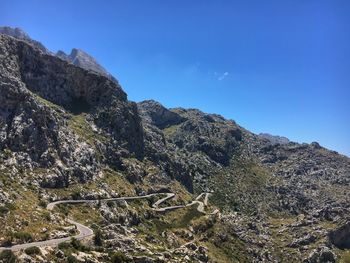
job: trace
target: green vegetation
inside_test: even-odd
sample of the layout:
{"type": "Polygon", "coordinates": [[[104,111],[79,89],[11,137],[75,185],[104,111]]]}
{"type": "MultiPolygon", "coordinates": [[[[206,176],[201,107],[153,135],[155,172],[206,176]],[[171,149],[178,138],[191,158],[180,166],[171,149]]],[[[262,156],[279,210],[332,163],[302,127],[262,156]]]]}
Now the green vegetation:
{"type": "Polygon", "coordinates": [[[0,216],[2,217],[11,211],[15,210],[16,209],[14,205],[10,203],[7,203],[7,204],[0,206],[0,216]]]}
{"type": "Polygon", "coordinates": [[[10,197],[16,200],[12,203],[8,203],[1,206],[0,218],[5,216],[6,220],[0,220],[0,236],[3,237],[2,245],[6,246],[10,246],[14,240],[20,243],[46,239],[47,237],[47,233],[59,227],[51,222],[51,218],[49,212],[43,209],[39,206],[40,200],[37,193],[33,190],[29,188],[25,189],[15,180],[10,180],[1,170],[0,175],[0,179],[2,183],[6,182],[6,188],[13,196],[10,197]],[[42,232],[42,228],[47,228],[46,232],[42,232]],[[19,219],[23,223],[17,224],[19,219]],[[13,229],[12,232],[7,229],[13,229]]]}
{"type": "Polygon", "coordinates": [[[72,248],[72,245],[68,242],[65,242],[58,244],[58,248],[61,250],[66,250],[72,248]]]}
{"type": "Polygon", "coordinates": [[[268,210],[267,205],[274,196],[266,190],[266,186],[267,182],[272,180],[267,169],[260,166],[253,160],[248,160],[240,158],[233,158],[229,167],[222,172],[212,177],[212,186],[214,190],[211,200],[215,205],[223,209],[246,212],[247,214],[252,213],[258,210],[268,210]]]}
{"type": "Polygon", "coordinates": [[[340,258],[339,263],[350,263],[350,250],[345,250],[340,254],[340,258]]]}
{"type": "Polygon", "coordinates": [[[92,130],[91,126],[87,120],[87,114],[83,113],[82,114],[76,115],[70,115],[70,117],[68,123],[69,128],[73,130],[77,135],[83,139],[89,144],[94,147],[94,143],[96,139],[102,142],[108,142],[108,138],[92,130]]]}
{"type": "Polygon", "coordinates": [[[40,200],[38,205],[43,208],[46,208],[47,204],[47,202],[43,200],[40,200]]]}
{"type": "Polygon", "coordinates": [[[5,206],[0,206],[0,216],[2,217],[8,213],[9,211],[9,209],[5,206]]]}
{"type": "Polygon", "coordinates": [[[202,216],[202,213],[198,212],[196,207],[194,206],[190,206],[192,207],[181,209],[180,209],[167,213],[162,219],[157,219],[153,220],[154,226],[154,230],[158,232],[162,232],[167,229],[187,228],[190,224],[192,220],[201,216],[202,216]]]}
{"type": "Polygon", "coordinates": [[[103,169],[103,174],[102,178],[96,179],[98,180],[88,182],[84,184],[72,184],[65,188],[53,189],[47,189],[51,194],[56,195],[60,197],[60,199],[79,199],[83,194],[88,193],[95,192],[100,189],[100,184],[106,184],[110,190],[117,192],[122,196],[130,196],[135,195],[134,186],[128,182],[123,174],[110,168],[103,169]]]}
{"type": "Polygon", "coordinates": [[[94,244],[97,246],[102,246],[103,244],[102,238],[102,234],[101,230],[97,229],[94,234],[95,234],[94,237],[94,244]]]}
{"type": "Polygon", "coordinates": [[[74,256],[70,255],[68,255],[67,259],[67,263],[79,263],[81,262],[77,260],[74,256]]]}
{"type": "Polygon", "coordinates": [[[67,242],[61,243],[58,245],[58,249],[62,250],[64,254],[67,258],[67,262],[71,262],[75,263],[80,262],[71,254],[76,253],[79,251],[86,252],[92,251],[91,250],[91,248],[84,245],[81,241],[76,239],[77,238],[72,238],[70,242],[67,242]]]}
{"type": "Polygon", "coordinates": [[[126,256],[126,255],[119,251],[115,252],[114,252],[110,254],[111,261],[109,262],[114,263],[122,263],[133,262],[131,261],[126,256]]]}
{"type": "Polygon", "coordinates": [[[62,107],[58,105],[53,103],[53,102],[47,100],[36,94],[32,92],[31,91],[32,95],[34,95],[37,100],[46,106],[54,110],[58,113],[59,113],[63,112],[63,108],[62,107]]]}
{"type": "Polygon", "coordinates": [[[72,246],[74,248],[78,250],[81,250],[79,249],[83,246],[81,242],[82,241],[77,240],[79,239],[73,238],[72,238],[70,243],[72,246]]]}
{"type": "Polygon", "coordinates": [[[14,238],[20,240],[22,242],[31,242],[33,241],[33,237],[32,234],[31,234],[27,232],[15,232],[12,234],[14,238]]]}
{"type": "Polygon", "coordinates": [[[31,246],[33,247],[29,247],[25,249],[25,252],[26,254],[31,256],[36,255],[40,255],[41,253],[40,248],[36,246],[31,246]]]}
{"type": "Polygon", "coordinates": [[[17,259],[14,253],[10,250],[4,250],[0,252],[0,262],[12,263],[16,263],[17,261],[17,259]]]}
{"type": "Polygon", "coordinates": [[[173,125],[168,127],[167,127],[163,129],[164,135],[167,137],[169,137],[173,135],[176,131],[180,125],[173,125]]]}

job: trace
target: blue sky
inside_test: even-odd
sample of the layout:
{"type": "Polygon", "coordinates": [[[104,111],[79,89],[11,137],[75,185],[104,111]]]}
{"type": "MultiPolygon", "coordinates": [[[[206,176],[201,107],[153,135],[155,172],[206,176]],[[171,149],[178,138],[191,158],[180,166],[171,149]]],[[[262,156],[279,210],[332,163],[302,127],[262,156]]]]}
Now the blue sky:
{"type": "Polygon", "coordinates": [[[324,146],[350,156],[350,1],[344,0],[258,0],[254,1],[186,0],[150,0],[98,1],[86,0],[64,1],[29,0],[23,1],[9,0],[0,2],[0,25],[18,26],[24,29],[32,38],[40,41],[52,51],[63,50],[67,52],[74,47],[81,48],[92,55],[118,79],[131,100],[155,99],[168,107],[198,108],[206,112],[217,113],[234,120],[244,127],[256,133],[263,132],[282,135],[299,142],[317,141],[324,146]]]}

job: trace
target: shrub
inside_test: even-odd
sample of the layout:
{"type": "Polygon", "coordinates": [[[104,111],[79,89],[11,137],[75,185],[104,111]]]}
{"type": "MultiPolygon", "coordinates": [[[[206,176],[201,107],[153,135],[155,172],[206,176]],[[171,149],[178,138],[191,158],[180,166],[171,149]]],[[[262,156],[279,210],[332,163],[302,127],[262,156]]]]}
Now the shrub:
{"type": "Polygon", "coordinates": [[[40,200],[39,202],[39,206],[43,208],[46,208],[47,204],[48,203],[44,200],[40,200]]]}
{"type": "Polygon", "coordinates": [[[67,257],[67,263],[79,263],[79,262],[74,256],[70,255],[67,257]]]}
{"type": "Polygon", "coordinates": [[[102,241],[102,234],[101,230],[97,229],[95,232],[94,239],[94,244],[97,246],[102,246],[103,242],[102,241]]]}
{"type": "Polygon", "coordinates": [[[111,258],[111,263],[122,263],[131,262],[129,258],[126,255],[119,251],[112,253],[111,258]]]}
{"type": "Polygon", "coordinates": [[[8,213],[9,211],[9,209],[8,208],[4,206],[0,206],[0,216],[2,216],[2,217],[8,213]]]}
{"type": "Polygon", "coordinates": [[[58,244],[58,248],[61,250],[72,248],[72,247],[71,243],[65,242],[58,244]]]}
{"type": "Polygon", "coordinates": [[[72,238],[70,244],[71,242],[72,247],[78,250],[80,250],[83,245],[82,245],[81,241],[75,238],[72,238]]]}
{"type": "Polygon", "coordinates": [[[111,208],[115,206],[115,202],[111,201],[107,201],[107,206],[111,208]]]}
{"type": "Polygon", "coordinates": [[[43,216],[47,221],[51,221],[51,216],[50,212],[46,211],[44,211],[42,215],[43,215],[43,216]]]}
{"type": "Polygon", "coordinates": [[[81,191],[74,191],[71,195],[73,200],[77,200],[80,199],[80,195],[81,197],[80,192],[81,191]]]}
{"type": "Polygon", "coordinates": [[[4,250],[0,252],[0,262],[12,263],[16,263],[17,261],[17,259],[14,253],[10,250],[4,250]]]}
{"type": "Polygon", "coordinates": [[[12,246],[12,237],[7,237],[1,242],[1,246],[5,247],[9,247],[12,246]]]}
{"type": "Polygon", "coordinates": [[[15,210],[16,210],[16,208],[14,204],[10,203],[6,203],[5,205],[10,211],[15,210]]]}
{"type": "Polygon", "coordinates": [[[40,248],[36,246],[31,246],[33,247],[29,247],[25,249],[25,253],[28,255],[37,255],[41,254],[41,252],[40,248]]]}
{"type": "Polygon", "coordinates": [[[84,251],[90,251],[90,248],[84,245],[84,243],[83,245],[81,241],[75,238],[72,238],[70,243],[73,248],[77,250],[84,251]]]}
{"type": "Polygon", "coordinates": [[[2,216],[2,217],[12,210],[15,210],[15,206],[14,205],[10,203],[6,203],[5,205],[1,206],[0,207],[0,216],[2,216]]]}
{"type": "Polygon", "coordinates": [[[13,237],[20,240],[20,241],[24,242],[28,242],[33,241],[33,238],[31,234],[27,232],[15,232],[14,234],[13,232],[13,237]]]}

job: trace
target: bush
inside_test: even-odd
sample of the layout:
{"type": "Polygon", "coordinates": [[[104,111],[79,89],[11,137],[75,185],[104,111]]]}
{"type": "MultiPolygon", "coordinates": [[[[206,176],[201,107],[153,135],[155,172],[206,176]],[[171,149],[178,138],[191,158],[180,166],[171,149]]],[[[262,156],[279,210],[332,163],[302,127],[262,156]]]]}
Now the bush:
{"type": "Polygon", "coordinates": [[[15,232],[14,234],[13,232],[13,237],[20,240],[20,241],[24,242],[28,242],[33,241],[32,235],[30,233],[24,232],[15,232]]]}
{"type": "Polygon", "coordinates": [[[115,206],[115,202],[111,201],[107,201],[107,206],[111,208],[115,206]]]}
{"type": "Polygon", "coordinates": [[[4,206],[0,206],[0,216],[2,216],[2,217],[8,213],[9,211],[9,209],[8,208],[4,206]]]}
{"type": "Polygon", "coordinates": [[[63,242],[63,243],[58,244],[58,248],[61,250],[63,250],[67,249],[72,248],[72,245],[71,244],[67,242],[63,242]]]}
{"type": "Polygon", "coordinates": [[[0,252],[0,262],[12,263],[16,263],[17,261],[17,259],[14,253],[10,250],[2,250],[4,251],[0,252]]]}
{"type": "Polygon", "coordinates": [[[14,205],[10,203],[6,203],[5,205],[0,206],[0,216],[2,217],[12,210],[15,210],[15,206],[14,205]]]}
{"type": "Polygon", "coordinates": [[[120,251],[112,253],[111,258],[111,263],[122,263],[131,262],[129,258],[124,254],[121,252],[120,251]]]}
{"type": "Polygon", "coordinates": [[[81,241],[75,238],[72,238],[70,243],[73,248],[77,250],[84,251],[90,251],[90,248],[84,245],[83,245],[81,241]]]}
{"type": "Polygon", "coordinates": [[[103,242],[102,241],[102,234],[101,229],[100,231],[99,229],[95,231],[94,240],[94,244],[97,246],[102,246],[103,242]]]}
{"type": "Polygon", "coordinates": [[[12,246],[12,237],[7,237],[2,241],[0,246],[4,247],[8,247],[12,246]]]}
{"type": "Polygon", "coordinates": [[[80,250],[83,245],[82,245],[81,241],[75,238],[72,238],[70,244],[71,242],[72,247],[78,250],[80,250]]]}
{"type": "Polygon", "coordinates": [[[73,200],[77,200],[80,199],[81,196],[79,191],[74,191],[71,195],[73,200]]]}
{"type": "Polygon", "coordinates": [[[44,200],[40,200],[39,202],[39,206],[43,208],[46,208],[47,204],[48,203],[44,200]]]}
{"type": "Polygon", "coordinates": [[[41,254],[41,252],[40,248],[36,246],[31,246],[33,247],[29,247],[25,249],[25,253],[28,255],[37,255],[41,254]]]}
{"type": "Polygon", "coordinates": [[[51,216],[50,212],[46,211],[45,210],[42,214],[42,215],[47,221],[51,221],[51,216]]]}
{"type": "Polygon", "coordinates": [[[70,255],[67,257],[67,263],[79,263],[79,262],[74,256],[70,255]]]}

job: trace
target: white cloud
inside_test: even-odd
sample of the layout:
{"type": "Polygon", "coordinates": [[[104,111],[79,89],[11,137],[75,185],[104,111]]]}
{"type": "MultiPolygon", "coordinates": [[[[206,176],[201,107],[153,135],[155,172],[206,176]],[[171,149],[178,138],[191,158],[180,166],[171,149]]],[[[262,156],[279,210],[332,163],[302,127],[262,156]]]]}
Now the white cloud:
{"type": "Polygon", "coordinates": [[[229,72],[224,72],[224,73],[220,75],[217,79],[220,81],[221,81],[226,78],[229,74],[229,72]]]}

